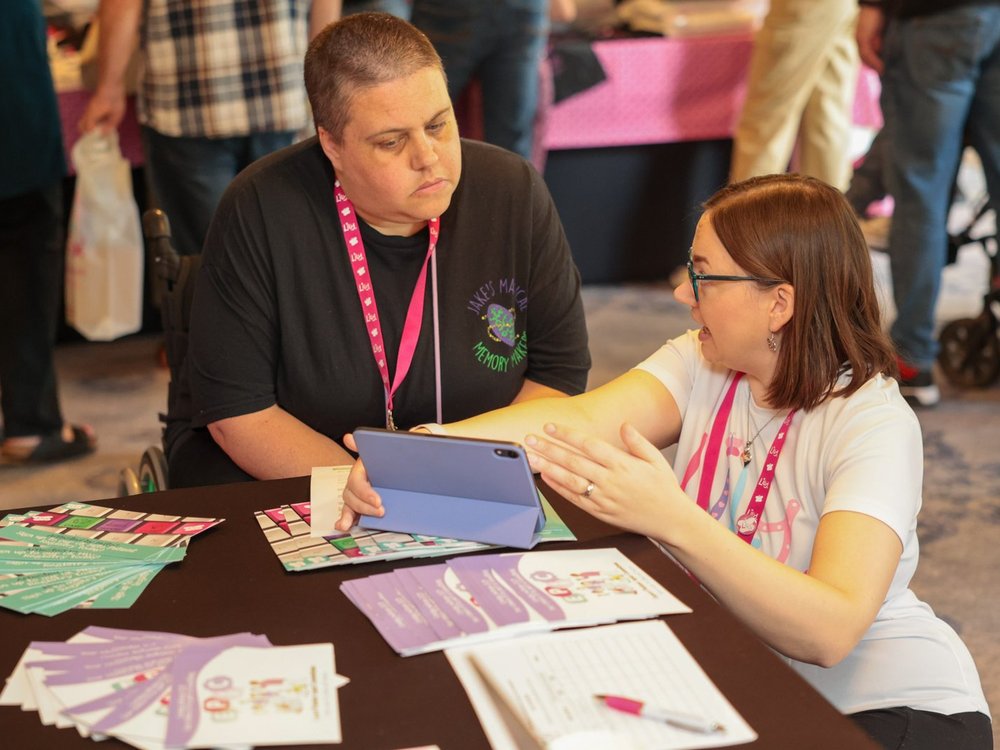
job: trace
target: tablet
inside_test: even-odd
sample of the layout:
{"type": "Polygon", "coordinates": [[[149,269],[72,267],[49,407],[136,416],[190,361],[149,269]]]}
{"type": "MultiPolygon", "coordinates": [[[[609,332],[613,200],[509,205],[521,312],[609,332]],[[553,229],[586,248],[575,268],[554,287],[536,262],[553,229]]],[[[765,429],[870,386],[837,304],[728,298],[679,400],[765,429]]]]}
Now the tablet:
{"type": "Polygon", "coordinates": [[[353,434],[370,481],[381,497],[385,514],[381,518],[362,516],[358,524],[366,528],[452,538],[525,548],[533,546],[546,520],[537,489],[523,446],[510,442],[396,431],[374,428],[358,428],[353,434]]]}

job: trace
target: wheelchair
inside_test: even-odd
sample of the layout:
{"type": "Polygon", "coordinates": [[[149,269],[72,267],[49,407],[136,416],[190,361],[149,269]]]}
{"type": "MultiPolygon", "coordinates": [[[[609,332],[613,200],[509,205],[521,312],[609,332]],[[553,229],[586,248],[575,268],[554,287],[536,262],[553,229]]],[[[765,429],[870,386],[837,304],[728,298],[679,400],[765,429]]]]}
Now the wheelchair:
{"type": "Polygon", "coordinates": [[[988,211],[988,196],[982,195],[975,205],[972,219],[964,230],[948,236],[948,263],[954,263],[960,248],[969,244],[979,244],[989,260],[990,285],[983,301],[983,309],[975,318],[964,318],[950,322],[943,327],[938,338],[940,347],[938,362],[942,372],[949,382],[958,387],[987,387],[996,381],[1000,373],[1000,328],[997,317],[1000,312],[1000,259],[998,255],[998,240],[995,216],[993,231],[978,235],[977,227],[988,211]]]}
{"type": "MultiPolygon", "coordinates": [[[[146,211],[142,218],[143,232],[147,248],[147,258],[151,259],[153,267],[152,291],[154,302],[159,308],[163,331],[166,360],[170,375],[167,399],[167,412],[158,414],[160,422],[167,426],[170,414],[178,413],[178,407],[188,396],[181,388],[180,372],[187,352],[191,305],[194,292],[194,282],[201,264],[201,255],[182,256],[173,248],[169,220],[162,210],[154,208],[146,211]]],[[[137,470],[129,466],[119,472],[118,496],[132,495],[169,489],[169,480],[166,456],[161,445],[152,445],[145,450],[140,459],[137,470]]]]}

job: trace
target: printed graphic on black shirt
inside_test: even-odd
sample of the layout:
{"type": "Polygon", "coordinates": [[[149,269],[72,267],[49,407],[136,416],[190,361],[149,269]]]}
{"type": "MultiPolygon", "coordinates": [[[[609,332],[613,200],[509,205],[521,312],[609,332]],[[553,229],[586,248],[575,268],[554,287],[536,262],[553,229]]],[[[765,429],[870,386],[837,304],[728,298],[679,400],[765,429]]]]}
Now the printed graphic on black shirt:
{"type": "Polygon", "coordinates": [[[467,309],[483,321],[483,336],[472,348],[473,358],[485,368],[495,372],[506,372],[520,363],[527,355],[526,330],[518,330],[518,314],[526,311],[528,303],[527,291],[513,277],[486,281],[472,296],[467,303],[467,309]]]}

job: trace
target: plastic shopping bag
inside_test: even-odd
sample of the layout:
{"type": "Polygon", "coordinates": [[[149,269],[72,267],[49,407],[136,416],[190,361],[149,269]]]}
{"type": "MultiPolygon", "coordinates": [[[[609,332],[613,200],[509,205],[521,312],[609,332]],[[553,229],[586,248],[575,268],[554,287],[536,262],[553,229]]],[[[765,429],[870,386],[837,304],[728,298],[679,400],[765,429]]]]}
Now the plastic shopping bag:
{"type": "Polygon", "coordinates": [[[71,157],[77,174],[76,188],[70,217],[67,246],[65,295],[67,322],[89,340],[106,341],[140,330],[142,324],[143,244],[138,208],[133,195],[130,166],[120,151],[117,133],[106,135],[93,131],[81,137],[73,148],[71,157]]]}

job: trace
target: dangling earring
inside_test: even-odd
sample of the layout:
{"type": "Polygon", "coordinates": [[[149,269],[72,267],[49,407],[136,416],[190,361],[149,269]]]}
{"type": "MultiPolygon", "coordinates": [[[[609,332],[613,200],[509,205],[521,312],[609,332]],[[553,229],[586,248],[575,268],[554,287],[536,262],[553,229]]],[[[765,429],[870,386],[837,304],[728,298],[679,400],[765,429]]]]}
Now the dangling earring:
{"type": "Polygon", "coordinates": [[[772,331],[767,338],[767,346],[771,352],[777,352],[778,348],[778,344],[775,336],[772,331]]]}

